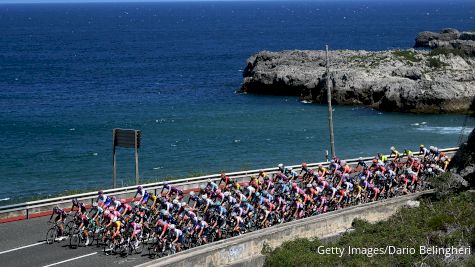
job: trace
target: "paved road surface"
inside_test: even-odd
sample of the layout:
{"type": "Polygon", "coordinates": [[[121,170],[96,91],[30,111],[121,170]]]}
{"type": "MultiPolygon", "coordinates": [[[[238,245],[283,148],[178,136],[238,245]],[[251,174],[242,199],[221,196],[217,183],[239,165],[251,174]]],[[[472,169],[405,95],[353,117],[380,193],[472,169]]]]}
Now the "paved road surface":
{"type": "Polygon", "coordinates": [[[82,266],[134,266],[149,260],[146,248],[142,254],[125,257],[114,255],[105,255],[101,248],[93,246],[74,249],[69,248],[69,240],[65,240],[49,245],[44,242],[48,227],[47,222],[50,217],[42,217],[29,220],[0,224],[0,266],[14,267],[19,266],[82,266]]]}

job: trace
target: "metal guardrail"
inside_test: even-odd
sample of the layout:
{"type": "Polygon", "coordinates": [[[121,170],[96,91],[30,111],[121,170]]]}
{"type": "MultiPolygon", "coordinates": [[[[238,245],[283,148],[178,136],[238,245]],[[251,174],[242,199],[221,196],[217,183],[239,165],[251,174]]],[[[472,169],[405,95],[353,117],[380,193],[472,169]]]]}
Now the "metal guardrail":
{"type": "MultiPolygon", "coordinates": [[[[98,197],[97,196],[97,191],[72,195],[45,199],[9,205],[0,206],[0,215],[7,213],[22,211],[26,211],[26,216],[28,219],[28,210],[48,206],[70,203],[72,199],[84,200],[98,197]]],[[[215,181],[220,179],[220,174],[209,175],[168,181],[145,184],[141,185],[148,191],[161,189],[164,184],[168,184],[177,186],[196,183],[205,182],[209,180],[215,181]]],[[[256,175],[261,171],[265,171],[269,174],[275,174],[278,170],[277,166],[273,168],[269,168],[236,172],[226,173],[226,175],[233,179],[241,178],[256,175]]],[[[120,188],[103,190],[105,194],[112,195],[118,195],[136,192],[136,185],[120,188]]],[[[321,164],[326,167],[331,163],[327,162],[318,162],[316,163],[310,163],[306,165],[310,168],[314,168],[321,164]]],[[[458,150],[458,146],[452,148],[440,149],[440,151],[449,154],[453,154],[458,150]]],[[[345,160],[349,164],[356,164],[360,159],[359,157],[345,160]]],[[[293,165],[291,166],[286,166],[298,170],[302,169],[300,165],[293,165]]],[[[375,158],[374,157],[366,157],[362,158],[365,161],[370,161],[375,158]]],[[[418,151],[414,156],[421,155],[418,151]]]]}

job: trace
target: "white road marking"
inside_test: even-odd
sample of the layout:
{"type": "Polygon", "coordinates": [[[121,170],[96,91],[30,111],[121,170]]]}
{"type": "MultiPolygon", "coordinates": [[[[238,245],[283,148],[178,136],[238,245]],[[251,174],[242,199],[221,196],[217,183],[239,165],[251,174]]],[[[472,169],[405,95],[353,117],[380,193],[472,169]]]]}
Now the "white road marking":
{"type": "Polygon", "coordinates": [[[44,267],[48,267],[57,265],[71,261],[86,257],[94,255],[98,253],[99,252],[96,252],[92,253],[80,256],[66,260],[51,264],[43,266],[44,267]]]}
{"type": "Polygon", "coordinates": [[[3,254],[11,252],[22,249],[31,247],[44,244],[47,242],[45,241],[41,241],[43,242],[40,242],[24,246],[4,251],[2,251],[1,250],[0,255],[3,254]]]}

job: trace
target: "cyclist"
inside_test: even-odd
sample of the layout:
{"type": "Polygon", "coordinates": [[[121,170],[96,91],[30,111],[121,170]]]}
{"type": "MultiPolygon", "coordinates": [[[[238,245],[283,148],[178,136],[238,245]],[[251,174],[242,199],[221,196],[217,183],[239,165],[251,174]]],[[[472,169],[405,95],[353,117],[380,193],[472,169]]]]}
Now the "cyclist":
{"type": "Polygon", "coordinates": [[[429,149],[425,148],[426,147],[422,144],[420,145],[420,149],[419,151],[421,155],[424,160],[427,160],[430,154],[430,153],[429,149]]]}
{"type": "Polygon", "coordinates": [[[162,194],[164,189],[167,189],[167,192],[165,196],[166,198],[174,196],[176,199],[180,201],[183,197],[184,196],[184,192],[180,189],[176,187],[172,186],[168,185],[170,184],[165,184],[162,189],[162,194]]]}
{"type": "Polygon", "coordinates": [[[88,228],[90,223],[89,219],[86,215],[82,214],[81,216],[80,214],[80,224],[78,228],[79,230],[83,232],[86,240],[85,245],[86,246],[90,245],[89,244],[89,237],[88,228]]]}
{"type": "Polygon", "coordinates": [[[132,206],[127,203],[125,199],[121,199],[120,202],[121,203],[118,209],[120,216],[124,218],[126,216],[132,213],[132,206]]]}
{"type": "Polygon", "coordinates": [[[135,241],[133,245],[137,248],[139,244],[139,240],[138,236],[141,235],[142,231],[142,224],[140,223],[141,219],[137,218],[131,223],[131,229],[132,231],[130,239],[131,242],[135,241]]]}
{"type": "Polygon", "coordinates": [[[396,150],[394,146],[391,146],[390,151],[391,149],[391,152],[389,156],[389,157],[393,157],[393,155],[395,160],[399,159],[400,155],[400,152],[397,150],[396,150]]]}
{"type": "Polygon", "coordinates": [[[183,243],[184,239],[182,230],[178,229],[174,224],[171,224],[170,227],[170,240],[174,240],[170,243],[175,246],[177,252],[179,252],[181,249],[181,244],[183,243]]]}
{"type": "MultiPolygon", "coordinates": [[[[150,195],[140,184],[137,188],[136,195],[135,193],[134,199],[136,199],[139,195],[140,197],[138,201],[141,205],[145,205],[147,202],[150,196],[150,195]]],[[[162,190],[163,192],[163,187],[162,190]]]]}
{"type": "Polygon", "coordinates": [[[105,194],[104,193],[101,189],[99,192],[98,190],[98,196],[96,200],[96,201],[100,207],[104,209],[108,207],[109,206],[111,202],[111,198],[105,194]]]}
{"type": "Polygon", "coordinates": [[[55,206],[49,219],[49,222],[51,222],[52,217],[55,215],[57,215],[55,219],[54,220],[55,223],[58,224],[60,231],[58,239],[59,241],[65,238],[64,235],[64,221],[67,216],[66,212],[62,209],[57,206],[55,206]]]}
{"type": "Polygon", "coordinates": [[[79,212],[81,214],[86,214],[87,212],[87,210],[85,204],[83,202],[79,202],[76,198],[72,200],[72,206],[70,210],[70,214],[71,213],[77,208],[77,212],[79,212]]]}

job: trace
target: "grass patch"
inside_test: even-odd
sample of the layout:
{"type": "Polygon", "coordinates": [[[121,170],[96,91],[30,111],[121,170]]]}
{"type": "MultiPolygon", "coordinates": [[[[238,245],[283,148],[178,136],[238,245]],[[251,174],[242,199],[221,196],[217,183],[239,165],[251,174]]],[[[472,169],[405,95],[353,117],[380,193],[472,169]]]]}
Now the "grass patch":
{"type": "Polygon", "coordinates": [[[344,234],[337,240],[324,245],[320,240],[300,239],[284,243],[281,247],[271,250],[267,248],[263,253],[267,256],[265,266],[474,266],[475,255],[453,255],[447,258],[442,255],[419,255],[419,246],[460,247],[475,246],[475,214],[473,206],[475,202],[475,195],[468,193],[462,193],[438,201],[422,200],[419,208],[403,209],[392,216],[386,221],[371,224],[363,220],[354,220],[353,225],[355,231],[344,234]],[[317,253],[319,246],[345,248],[347,251],[349,246],[356,248],[383,248],[387,246],[393,246],[401,248],[415,248],[416,253],[412,254],[376,255],[369,257],[365,255],[350,255],[346,252],[341,256],[334,254],[321,254],[317,253]]]}
{"type": "Polygon", "coordinates": [[[430,57],[427,62],[427,66],[431,67],[429,68],[433,68],[437,69],[441,68],[445,66],[447,66],[447,64],[446,64],[439,59],[440,58],[434,57],[430,57]]]}
{"type": "Polygon", "coordinates": [[[463,50],[459,49],[438,48],[436,48],[432,50],[431,50],[429,54],[430,56],[434,56],[443,55],[447,56],[451,54],[455,56],[459,56],[466,59],[467,55],[463,50]]]}
{"type": "Polygon", "coordinates": [[[392,52],[394,56],[401,58],[410,62],[417,62],[421,61],[421,59],[416,57],[416,53],[412,51],[406,50],[397,50],[392,52]]]}

